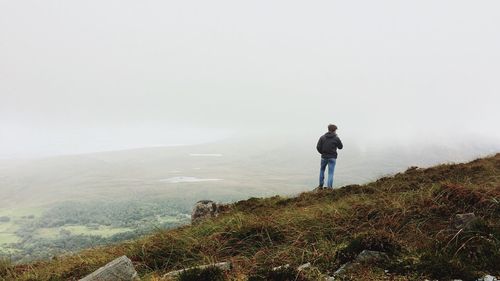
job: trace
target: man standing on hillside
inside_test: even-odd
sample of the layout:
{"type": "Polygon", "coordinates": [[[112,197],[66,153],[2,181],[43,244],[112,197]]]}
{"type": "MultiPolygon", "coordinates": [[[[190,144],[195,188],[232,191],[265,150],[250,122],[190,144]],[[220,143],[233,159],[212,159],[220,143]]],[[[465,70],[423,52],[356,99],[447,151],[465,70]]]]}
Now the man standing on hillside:
{"type": "Polygon", "coordinates": [[[325,172],[326,166],[328,166],[328,175],[327,188],[333,188],[333,179],[334,171],[336,163],[337,155],[337,148],[342,150],[343,145],[340,139],[336,134],[337,126],[332,124],[328,125],[328,126],[328,132],[322,136],[320,138],[317,144],[317,150],[321,155],[321,164],[320,169],[319,184],[318,189],[322,189],[324,184],[325,172]]]}

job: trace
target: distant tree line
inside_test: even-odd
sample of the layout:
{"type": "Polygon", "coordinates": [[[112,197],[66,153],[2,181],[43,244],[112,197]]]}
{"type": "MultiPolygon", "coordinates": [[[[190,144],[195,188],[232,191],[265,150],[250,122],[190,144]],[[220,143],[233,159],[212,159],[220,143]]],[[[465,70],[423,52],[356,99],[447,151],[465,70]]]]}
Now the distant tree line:
{"type": "MultiPolygon", "coordinates": [[[[102,202],[67,202],[56,205],[45,212],[39,217],[24,218],[18,221],[19,227],[16,234],[21,240],[9,246],[15,251],[0,252],[0,256],[6,256],[17,262],[25,262],[40,259],[46,259],[58,254],[74,251],[90,247],[118,242],[135,238],[150,232],[153,228],[172,228],[189,222],[189,216],[193,203],[188,200],[163,200],[143,201],[139,200],[131,201],[102,202]],[[90,230],[96,230],[103,226],[113,228],[129,228],[134,230],[116,234],[109,237],[104,237],[97,235],[73,234],[62,226],[84,226],[90,230]],[[40,237],[37,232],[40,228],[62,228],[54,238],[40,237]],[[167,217],[170,219],[162,222],[161,217],[167,217]]],[[[1,221],[8,222],[11,218],[5,217],[0,217],[1,221]]]]}

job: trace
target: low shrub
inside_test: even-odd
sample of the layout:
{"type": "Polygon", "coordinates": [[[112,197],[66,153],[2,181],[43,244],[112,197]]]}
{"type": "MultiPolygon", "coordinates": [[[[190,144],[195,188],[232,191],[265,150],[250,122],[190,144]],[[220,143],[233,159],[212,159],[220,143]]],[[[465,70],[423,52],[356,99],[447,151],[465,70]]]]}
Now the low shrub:
{"type": "Polygon", "coordinates": [[[480,218],[466,230],[462,230],[438,234],[432,246],[422,255],[418,270],[428,274],[434,278],[442,279],[445,278],[456,278],[470,280],[479,277],[481,272],[487,272],[495,274],[500,272],[500,229],[495,225],[491,225],[480,218]]]}

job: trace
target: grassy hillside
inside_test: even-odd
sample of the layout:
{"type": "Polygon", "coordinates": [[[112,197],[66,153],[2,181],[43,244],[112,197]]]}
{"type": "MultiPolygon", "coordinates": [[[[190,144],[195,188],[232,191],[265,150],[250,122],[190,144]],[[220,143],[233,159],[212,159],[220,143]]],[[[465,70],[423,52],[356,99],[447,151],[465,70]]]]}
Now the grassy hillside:
{"type": "Polygon", "coordinates": [[[264,199],[253,198],[235,203],[222,216],[195,226],[188,226],[168,231],[159,231],[144,238],[116,245],[87,250],[78,254],[58,257],[49,261],[13,266],[5,261],[0,263],[0,279],[11,280],[75,280],[91,272],[117,257],[124,254],[131,258],[140,274],[147,280],[159,280],[163,273],[184,267],[222,261],[233,261],[234,269],[225,276],[229,280],[245,280],[248,276],[255,280],[273,280],[269,269],[275,266],[289,264],[293,267],[310,261],[313,266],[307,273],[283,272],[296,276],[298,280],[316,280],[321,273],[330,275],[344,263],[351,260],[364,249],[383,251],[389,255],[390,261],[380,264],[370,264],[350,273],[347,278],[360,278],[364,280],[420,280],[426,278],[436,278],[443,280],[454,278],[469,280],[484,273],[500,276],[500,154],[488,158],[476,160],[467,164],[443,165],[427,169],[411,168],[404,172],[361,186],[347,186],[336,190],[304,193],[294,198],[275,197],[264,199]],[[450,224],[455,214],[474,212],[479,219],[468,229],[456,229],[450,224]]]}

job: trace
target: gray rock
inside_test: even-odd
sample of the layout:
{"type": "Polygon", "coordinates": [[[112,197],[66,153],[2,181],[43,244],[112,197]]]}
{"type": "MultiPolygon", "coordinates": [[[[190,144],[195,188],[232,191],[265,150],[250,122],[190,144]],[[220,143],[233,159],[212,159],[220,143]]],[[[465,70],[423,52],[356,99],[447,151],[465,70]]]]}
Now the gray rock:
{"type": "Polygon", "coordinates": [[[379,262],[383,261],[388,260],[388,256],[385,253],[377,251],[364,250],[356,257],[355,261],[359,263],[370,263],[379,262]]]}
{"type": "Polygon", "coordinates": [[[219,204],[210,200],[201,200],[196,203],[194,207],[192,212],[191,219],[192,223],[195,224],[200,222],[209,218],[217,217],[218,216],[220,212],[221,204],[219,204]]]}
{"type": "Polygon", "coordinates": [[[457,229],[468,229],[477,219],[477,218],[474,213],[465,213],[463,214],[456,214],[452,221],[453,227],[457,229]]]}
{"type": "Polygon", "coordinates": [[[136,281],[140,280],[136,271],[130,259],[126,256],[122,256],[114,260],[87,276],[79,281],[136,281]]]}
{"type": "Polygon", "coordinates": [[[297,266],[297,271],[301,271],[307,268],[311,267],[311,263],[309,262],[304,264],[303,264],[298,267],[297,266]]]}
{"type": "Polygon", "coordinates": [[[478,279],[477,281],[496,281],[500,280],[498,279],[494,276],[490,275],[487,275],[483,276],[484,277],[478,279]]]}
{"type": "Polygon", "coordinates": [[[348,271],[356,265],[357,264],[354,264],[349,262],[344,264],[341,267],[334,272],[334,276],[341,276],[347,273],[347,271],[348,271]]]}
{"type": "Polygon", "coordinates": [[[194,269],[204,269],[210,267],[216,267],[224,271],[228,271],[230,270],[232,265],[231,264],[230,262],[222,262],[220,263],[212,264],[197,266],[184,269],[180,270],[172,271],[168,273],[163,276],[165,278],[173,278],[181,274],[182,272],[194,269]]]}
{"type": "Polygon", "coordinates": [[[351,262],[350,262],[343,264],[340,268],[335,271],[334,276],[340,276],[344,275],[349,271],[352,269],[365,263],[375,263],[379,262],[386,261],[390,258],[385,253],[377,251],[364,250],[351,262]]]}

